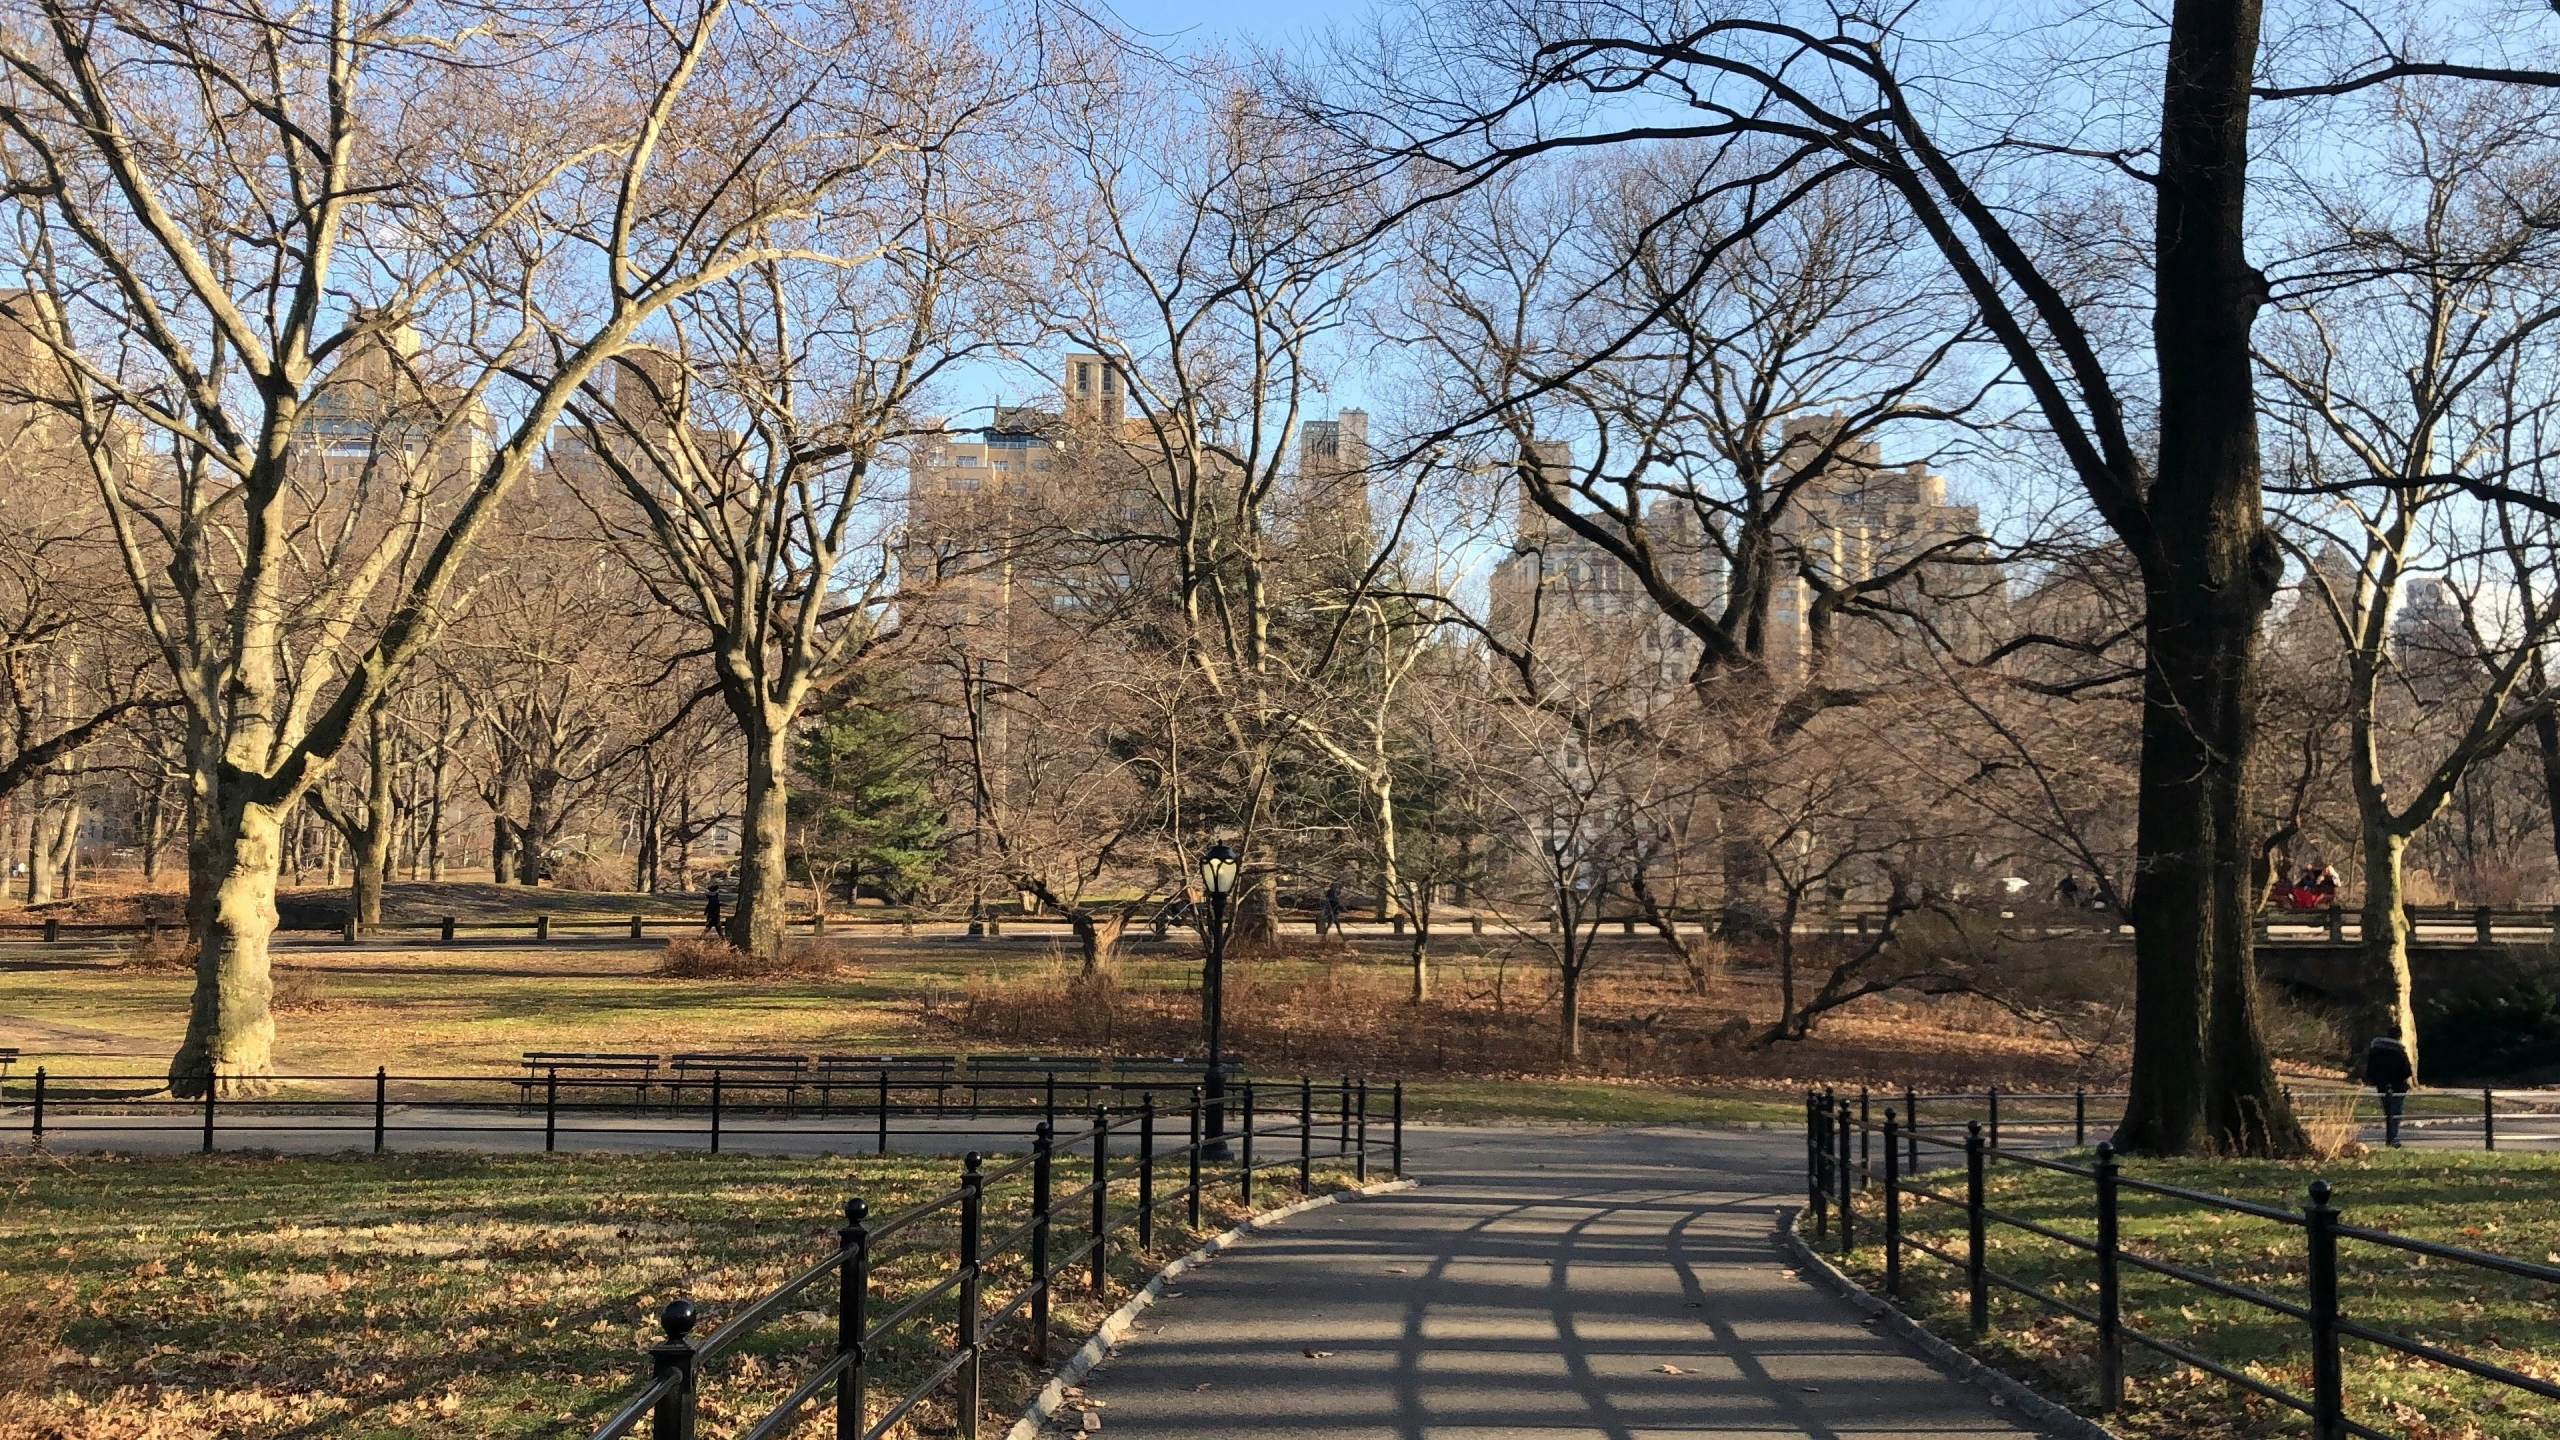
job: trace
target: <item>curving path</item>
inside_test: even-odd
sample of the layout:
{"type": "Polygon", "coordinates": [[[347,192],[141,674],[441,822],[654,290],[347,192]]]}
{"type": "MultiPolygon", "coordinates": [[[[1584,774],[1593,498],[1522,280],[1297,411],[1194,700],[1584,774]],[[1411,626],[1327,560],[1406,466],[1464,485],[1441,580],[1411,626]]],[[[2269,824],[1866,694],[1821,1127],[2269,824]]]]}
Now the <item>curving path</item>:
{"type": "MultiPolygon", "coordinates": [[[[1863,1325],[1849,1306],[1786,1273],[1772,1242],[1774,1212],[1789,1203],[1802,1168],[1801,1144],[1786,1132],[1437,1130],[1408,1130],[1408,1172],[1425,1178],[1422,1188],[1312,1211],[1250,1240],[1188,1275],[1139,1324],[1138,1333],[1082,1386],[1103,1435],[1215,1440],[1646,1440],[1673,1436],[1747,1440],[1901,1440],[2032,1435],[1980,1390],[1950,1378],[1863,1325]]],[[[1086,1423],[1071,1409],[1050,1435],[1086,1423]]]]}

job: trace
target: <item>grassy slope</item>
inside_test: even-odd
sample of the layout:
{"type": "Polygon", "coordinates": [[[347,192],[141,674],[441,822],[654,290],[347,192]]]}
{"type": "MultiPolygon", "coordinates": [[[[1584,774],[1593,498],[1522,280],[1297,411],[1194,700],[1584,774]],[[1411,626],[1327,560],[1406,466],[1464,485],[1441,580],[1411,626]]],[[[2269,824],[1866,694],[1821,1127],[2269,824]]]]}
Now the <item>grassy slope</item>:
{"type": "MultiPolygon", "coordinates": [[[[705,1309],[704,1335],[736,1306],[826,1253],[845,1196],[864,1194],[879,1217],[953,1183],[956,1160],[426,1155],[385,1157],[96,1159],[0,1158],[0,1319],[12,1336],[0,1360],[0,1437],[93,1440],[134,1436],[551,1437],[587,1434],[642,1374],[656,1307],[681,1292],[705,1309]]],[[[787,1389],[832,1339],[831,1288],[711,1375],[704,1435],[717,1436],[787,1389]]],[[[1032,1381],[1015,1329],[990,1371],[986,1401],[991,1415],[1017,1408],[1032,1381]]],[[[1062,1282],[1054,1331],[1062,1346],[1097,1323],[1101,1310],[1079,1285],[1062,1282]]],[[[1001,1237],[1022,1219],[1024,1182],[990,1188],[987,1234],[1001,1237]]],[[[878,1295],[908,1292],[921,1283],[922,1261],[886,1246],[878,1295]]],[[[1177,1206],[1164,1207],[1154,1265],[1192,1243],[1177,1206]]],[[[990,1267],[988,1303],[1010,1297],[1022,1282],[1020,1268],[990,1267]]],[[[897,1344],[888,1363],[914,1378],[928,1365],[923,1345],[897,1344]]],[[[1113,1304],[1143,1267],[1123,1255],[1113,1304]]],[[[1219,1202],[1203,1220],[1213,1229],[1238,1212],[1219,1202]]],[[[1181,1183],[1167,1165],[1161,1191],[1181,1183]]]]}
{"type": "MultiPolygon", "coordinates": [[[[652,1051],[746,1049],[853,1052],[876,1048],[948,1049],[950,1041],[921,1035],[920,1015],[980,976],[1045,972],[1056,964],[1040,954],[925,944],[855,961],[832,976],[751,981],[679,981],[653,976],[657,950],[297,949],[281,954],[279,973],[311,999],[279,1018],[278,1067],[288,1074],[366,1074],[383,1064],[395,1073],[512,1072],[524,1050],[550,1048],[652,1051]]],[[[190,976],[100,965],[0,966],[0,1029],[11,1015],[101,1037],[109,1056],[46,1056],[55,1073],[157,1074],[183,1031],[190,976]]],[[[1783,1095],[1667,1084],[1541,1079],[1439,1080],[1408,1085],[1408,1114],[1418,1120],[1467,1121],[1499,1119],[1589,1123],[1726,1123],[1794,1120],[1801,1108],[1783,1095]]],[[[1124,985],[1185,983],[1190,971],[1177,960],[1135,957],[1123,965],[1124,985]]],[[[1320,966],[1264,962],[1265,973],[1320,966]]]]}
{"type": "MultiPolygon", "coordinates": [[[[2297,1209],[2312,1178],[2327,1178],[2347,1223],[2540,1262],[2560,1251],[2560,1155],[2387,1150],[2364,1159],[2305,1163],[2128,1160],[2127,1175],[2297,1209]]],[[[2354,1319],[2549,1380],[2560,1379],[2560,1296],[2551,1288],[2347,1240],[2341,1244],[2341,1310],[2354,1319]]],[[[2544,1437],[2560,1429],[2560,1407],[2350,1340],[2345,1351],[2349,1417],[2414,1437],[2544,1437]]],[[[2128,1268],[2121,1273],[2126,1321],[2298,1395],[2310,1390],[2304,1327],[2283,1316],[2128,1268]]],[[[2302,1236],[2298,1229],[2126,1192],[2120,1225],[2127,1248],[2303,1304],[2302,1236]]],[[[2307,1435],[2299,1416],[2128,1345],[2131,1409],[2108,1423],[2130,1437],[2307,1435]]],[[[2089,1327],[1994,1288],[1992,1331],[1976,1351],[2057,1397],[2088,1407],[2092,1349],[2089,1327]]],[[[2091,1234],[2089,1182],[2048,1172],[1994,1166],[1990,1204],[2068,1234],[2091,1234]]],[[[2087,1305],[2095,1289],[2089,1256],[2040,1237],[1994,1225],[1988,1234],[1990,1267],[2087,1305]]],[[[1916,1252],[1906,1259],[1906,1306],[1943,1336],[1962,1338],[1966,1322],[1962,1276],[1916,1252]]],[[[1906,1213],[1915,1233],[1960,1256],[1964,1241],[1962,1210],[1918,1201],[1906,1213]]],[[[1848,1264],[1870,1288],[1881,1288],[1881,1252],[1870,1242],[1848,1264]]],[[[1961,1172],[1928,1182],[1960,1196],[1961,1172]]],[[[1868,1205],[1866,1240],[1874,1241],[1874,1206],[1868,1205]]]]}

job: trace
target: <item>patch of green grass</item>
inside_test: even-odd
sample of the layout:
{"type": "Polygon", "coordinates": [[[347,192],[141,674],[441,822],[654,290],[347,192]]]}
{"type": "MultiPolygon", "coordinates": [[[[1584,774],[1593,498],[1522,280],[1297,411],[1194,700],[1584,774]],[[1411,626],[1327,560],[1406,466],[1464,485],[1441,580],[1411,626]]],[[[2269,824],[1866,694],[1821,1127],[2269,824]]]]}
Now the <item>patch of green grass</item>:
{"type": "Polygon", "coordinates": [[[1514,1120],[1607,1124],[1735,1124],[1759,1122],[1802,1123],[1803,1103],[1784,1095],[1710,1090],[1673,1085],[1569,1079],[1533,1080],[1438,1080],[1405,1084],[1407,1118],[1451,1122],[1514,1120]]]}
{"type": "MultiPolygon", "coordinates": [[[[2125,1175],[2299,1211],[2312,1178],[2327,1179],[2345,1223],[2546,1264],[2560,1256],[2560,1155],[2387,1150],[2361,1159],[2301,1163],[2127,1159],[2125,1175]]],[[[2560,1289],[2347,1238],[2340,1249],[2341,1313],[2362,1323],[2547,1380],[2560,1380],[2560,1289]]],[[[2560,1429],[2560,1405],[2350,1339],[2344,1353],[2349,1418],[2409,1436],[2524,1440],[2560,1429]]],[[[1905,1254],[1904,1306],[1934,1330],[2085,1412],[2094,1405],[2094,1338],[2090,1326],[1995,1286],[1989,1335],[1969,1341],[1962,1273],[1912,1249],[1905,1254]]],[[[2311,1390],[2307,1327],[2290,1317],[2127,1266],[2120,1271],[2124,1322],[2299,1396],[2311,1390]]],[[[2120,1229],[2125,1248],[2304,1305],[2304,1232],[2293,1226],[2123,1190],[2120,1229]]],[[[2296,1413],[2127,1343],[2129,1407],[2107,1423],[2128,1437],[2307,1435],[2309,1423],[2296,1413]]],[[[1990,1206],[2070,1235],[2094,1235],[2092,1182],[2079,1177],[1995,1163],[1987,1180],[1990,1206]]],[[[1997,1223],[1986,1232],[1990,1268],[2086,1307],[2095,1297],[2094,1262],[2087,1252],[1997,1223]]],[[[1915,1199],[1904,1210],[1912,1235],[1954,1255],[1965,1248],[1962,1208],[1915,1199]]],[[[1876,1203],[1869,1201],[1862,1246],[1845,1265],[1873,1290],[1882,1286],[1876,1203]]],[[[1960,1197],[1961,1171],[1933,1173],[1921,1183],[1960,1197]]]]}
{"type": "MultiPolygon", "coordinates": [[[[0,1367],[0,1437],[318,1436],[366,1440],[583,1436],[644,1378],[658,1307],[683,1294],[704,1312],[696,1336],[830,1251],[846,1197],[865,1196],[877,1220],[955,1185],[957,1159],[780,1159],[737,1156],[445,1155],[0,1158],[0,1314],[10,1326],[12,1365],[0,1367]]],[[[833,1281],[814,1288],[705,1376],[705,1440],[741,1429],[831,1352],[833,1281]]],[[[1196,1241],[1179,1204],[1163,1205],[1152,1254],[1134,1255],[1128,1229],[1114,1236],[1111,1290],[1097,1297],[1079,1275],[1060,1278],[1051,1351],[1062,1355],[1146,1274],[1196,1241]]],[[[948,1211],[882,1244],[874,1268],[874,1316],[946,1273],[957,1215],[948,1211]]],[[[870,1393],[882,1408],[939,1363],[954,1317],[949,1301],[887,1343],[870,1393]]],[[[1036,1386],[1022,1322],[992,1335],[985,1398],[992,1425],[1036,1386]]],[[[1027,1218],[1027,1173],[988,1187],[985,1234],[1002,1238],[1027,1218]]],[[[990,1258],[984,1296],[990,1311],[1022,1290],[1028,1273],[1018,1253],[990,1258]]],[[[1202,1230],[1224,1228],[1240,1213],[1228,1189],[1205,1204],[1202,1230]]],[[[920,1425],[951,1425],[947,1396],[917,1412],[920,1425]]],[[[1058,1250],[1082,1241],[1084,1225],[1060,1215],[1058,1250]]],[[[1157,1195],[1171,1196],[1183,1181],[1171,1162],[1158,1170],[1157,1195]]],[[[1134,1205],[1134,1177],[1113,1186],[1115,1215],[1134,1205]]],[[[1262,1204],[1283,1198],[1276,1172],[1262,1204]]],[[[1064,1160],[1062,1192],[1080,1171],[1064,1160]]]]}

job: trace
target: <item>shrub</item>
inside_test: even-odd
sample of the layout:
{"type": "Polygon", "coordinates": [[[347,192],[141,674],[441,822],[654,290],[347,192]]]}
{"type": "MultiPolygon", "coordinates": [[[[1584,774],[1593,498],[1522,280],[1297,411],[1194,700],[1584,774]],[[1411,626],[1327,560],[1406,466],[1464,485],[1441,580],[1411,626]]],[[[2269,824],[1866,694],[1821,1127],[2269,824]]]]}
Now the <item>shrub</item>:
{"type": "Polygon", "coordinates": [[[779,958],[760,959],[716,937],[701,935],[672,938],[655,973],[666,978],[697,980],[751,980],[827,976],[837,972],[840,962],[837,953],[824,945],[788,942],[779,958]]]}
{"type": "Polygon", "coordinates": [[[2419,1014],[2420,1056],[2429,1082],[2517,1079],[2533,1071],[2560,1068],[2560,992],[2548,979],[2528,976],[2498,990],[2457,995],[2428,1003],[2419,1014]]]}
{"type": "Polygon", "coordinates": [[[193,971],[197,956],[196,947],[192,939],[182,929],[163,929],[158,936],[138,942],[126,952],[121,962],[121,967],[149,973],[184,973],[193,971]]]}
{"type": "Polygon", "coordinates": [[[270,1008],[277,1013],[319,1013],[332,1008],[334,1003],[326,994],[322,977],[312,970],[276,968],[272,973],[270,1008]]]}

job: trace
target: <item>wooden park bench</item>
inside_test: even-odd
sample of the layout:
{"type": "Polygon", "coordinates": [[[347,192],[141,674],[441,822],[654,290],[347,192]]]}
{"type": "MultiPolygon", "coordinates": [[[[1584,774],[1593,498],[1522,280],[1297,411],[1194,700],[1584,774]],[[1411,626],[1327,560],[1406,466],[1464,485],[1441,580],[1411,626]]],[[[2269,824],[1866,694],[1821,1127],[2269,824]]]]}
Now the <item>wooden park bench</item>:
{"type": "Polygon", "coordinates": [[[895,1098],[901,1091],[910,1094],[904,1103],[921,1106],[921,1092],[930,1087],[935,1114],[941,1113],[957,1071],[958,1057],[946,1054],[918,1055],[862,1055],[828,1054],[819,1056],[815,1078],[822,1110],[831,1107],[835,1091],[846,1092],[849,1103],[860,1109],[866,1100],[875,1105],[884,1086],[895,1098]]]}
{"type": "Polygon", "coordinates": [[[680,1108],[684,1089],[690,1085],[708,1092],[717,1075],[724,1103],[753,1102],[746,1097],[759,1093],[769,1097],[778,1093],[785,1109],[796,1109],[798,1092],[809,1080],[809,1056],[756,1053],[678,1053],[671,1058],[667,1083],[671,1104],[680,1108]]]}
{"type": "Polygon", "coordinates": [[[521,1103],[531,1103],[538,1089],[547,1089],[555,1080],[562,1089],[596,1090],[629,1087],[635,1105],[645,1104],[656,1077],[660,1058],[654,1053],[523,1051],[524,1074],[518,1079],[521,1103]]]}

